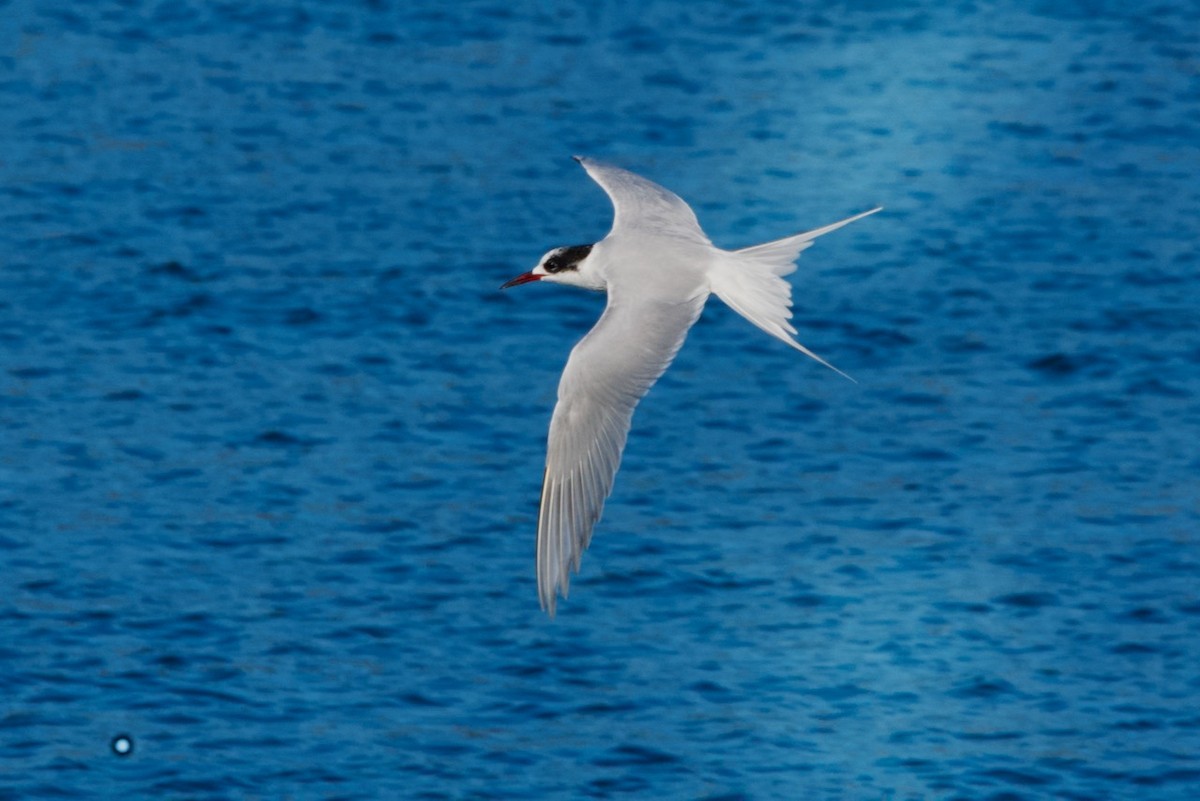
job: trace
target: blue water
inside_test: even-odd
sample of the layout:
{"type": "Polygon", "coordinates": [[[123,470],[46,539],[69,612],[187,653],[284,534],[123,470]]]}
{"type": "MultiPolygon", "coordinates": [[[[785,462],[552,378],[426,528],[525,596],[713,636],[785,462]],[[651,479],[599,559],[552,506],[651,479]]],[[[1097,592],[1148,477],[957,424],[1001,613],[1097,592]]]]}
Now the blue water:
{"type": "Polygon", "coordinates": [[[1200,48],[1193,3],[1044,2],[1005,12],[986,4],[650,2],[639,8],[542,3],[38,2],[0,2],[0,798],[228,798],[1193,799],[1200,796],[1200,250],[1200,48]],[[603,298],[554,286],[496,290],[552,246],[598,240],[611,222],[608,201],[568,157],[580,152],[643,172],[687,197],[717,244],[742,247],[830,222],[880,202],[887,211],[820,240],[794,274],[800,340],[860,380],[856,386],[772,340],[714,301],[637,417],[613,498],[556,621],[538,611],[532,553],[545,432],[565,356],[598,315],[603,298]],[[135,745],[128,757],[109,750],[120,733],[135,745]]]}

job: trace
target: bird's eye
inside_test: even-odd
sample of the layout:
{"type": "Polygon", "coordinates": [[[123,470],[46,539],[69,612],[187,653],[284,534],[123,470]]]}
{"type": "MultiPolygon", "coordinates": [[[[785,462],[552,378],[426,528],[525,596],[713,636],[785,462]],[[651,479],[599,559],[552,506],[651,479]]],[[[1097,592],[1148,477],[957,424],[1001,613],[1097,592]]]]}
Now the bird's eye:
{"type": "Polygon", "coordinates": [[[569,270],[576,270],[582,260],[591,250],[591,245],[558,248],[543,262],[543,266],[547,273],[556,273],[569,270]]]}

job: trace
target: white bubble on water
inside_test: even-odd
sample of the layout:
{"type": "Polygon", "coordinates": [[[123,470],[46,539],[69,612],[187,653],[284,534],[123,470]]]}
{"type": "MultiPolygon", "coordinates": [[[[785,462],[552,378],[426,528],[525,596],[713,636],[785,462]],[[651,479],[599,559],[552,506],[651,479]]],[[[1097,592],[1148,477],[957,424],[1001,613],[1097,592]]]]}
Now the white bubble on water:
{"type": "Polygon", "coordinates": [[[111,747],[114,753],[119,756],[127,756],[133,752],[133,740],[129,735],[121,734],[114,737],[111,742],[111,747]]]}

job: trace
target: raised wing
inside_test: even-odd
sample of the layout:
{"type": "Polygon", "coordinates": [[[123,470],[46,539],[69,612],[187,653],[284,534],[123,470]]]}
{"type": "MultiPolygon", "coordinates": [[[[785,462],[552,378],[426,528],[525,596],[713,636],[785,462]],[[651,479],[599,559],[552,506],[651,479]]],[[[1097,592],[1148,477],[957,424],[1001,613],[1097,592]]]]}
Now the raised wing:
{"type": "Polygon", "coordinates": [[[685,201],[660,185],[628,171],[587,158],[576,156],[575,158],[610,197],[614,207],[614,222],[609,237],[619,232],[649,231],[656,236],[679,238],[708,245],[709,241],[703,232],[693,211],[685,201]]]}
{"type": "Polygon", "coordinates": [[[635,407],[673,359],[705,303],[707,290],[687,299],[671,301],[644,296],[622,297],[610,290],[608,306],[595,327],[574,347],[561,379],[548,437],[547,458],[538,524],[537,569],[540,605],[554,616],[558,591],[567,596],[570,570],[578,571],[582,552],[587,548],[618,468],[635,407]]]}

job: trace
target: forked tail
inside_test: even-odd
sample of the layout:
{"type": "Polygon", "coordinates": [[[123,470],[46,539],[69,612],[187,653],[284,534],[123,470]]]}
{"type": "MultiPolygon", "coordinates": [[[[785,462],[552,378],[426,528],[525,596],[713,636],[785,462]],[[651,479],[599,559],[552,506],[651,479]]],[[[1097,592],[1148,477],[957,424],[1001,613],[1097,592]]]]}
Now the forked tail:
{"type": "Polygon", "coordinates": [[[811,245],[817,237],[881,210],[878,207],[835,223],[794,236],[731,252],[726,252],[710,274],[711,291],[735,311],[756,326],[850,380],[855,380],[793,339],[797,332],[791,324],[791,285],[781,277],[796,271],[795,262],[800,253],[811,245]]]}

